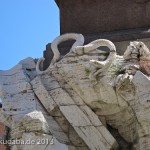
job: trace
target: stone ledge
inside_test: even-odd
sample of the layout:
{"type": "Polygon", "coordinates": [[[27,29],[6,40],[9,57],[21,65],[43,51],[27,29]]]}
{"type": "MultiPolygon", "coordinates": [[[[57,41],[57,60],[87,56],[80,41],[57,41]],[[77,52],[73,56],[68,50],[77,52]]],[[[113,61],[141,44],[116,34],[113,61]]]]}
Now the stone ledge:
{"type": "Polygon", "coordinates": [[[113,42],[119,42],[123,41],[134,40],[146,38],[150,38],[150,27],[146,27],[148,28],[144,28],[134,29],[124,30],[109,32],[94,34],[90,34],[84,35],[87,43],[100,38],[101,39],[107,39],[112,41],[113,42]]]}

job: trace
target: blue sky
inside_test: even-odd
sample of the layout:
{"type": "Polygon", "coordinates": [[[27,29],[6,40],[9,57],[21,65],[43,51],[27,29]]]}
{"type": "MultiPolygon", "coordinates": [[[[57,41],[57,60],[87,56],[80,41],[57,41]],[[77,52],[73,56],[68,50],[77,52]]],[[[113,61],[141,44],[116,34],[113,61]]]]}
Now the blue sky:
{"type": "Polygon", "coordinates": [[[54,38],[60,34],[59,19],[59,11],[56,4],[55,4],[54,0],[0,0],[0,70],[5,70],[9,69],[15,65],[21,60],[29,56],[34,58],[38,58],[43,56],[43,50],[45,50],[45,48],[46,44],[50,43],[54,38]]]}

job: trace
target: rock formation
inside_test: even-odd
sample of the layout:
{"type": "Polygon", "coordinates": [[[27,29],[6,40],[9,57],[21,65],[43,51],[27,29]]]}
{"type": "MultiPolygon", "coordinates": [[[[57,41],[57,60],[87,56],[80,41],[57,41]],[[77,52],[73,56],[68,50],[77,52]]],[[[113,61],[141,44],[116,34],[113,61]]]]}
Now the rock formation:
{"type": "Polygon", "coordinates": [[[67,150],[115,150],[119,149],[128,150],[149,150],[150,146],[149,142],[150,138],[150,79],[149,80],[150,71],[149,66],[150,54],[149,50],[143,42],[137,41],[131,42],[123,56],[117,55],[115,46],[111,41],[103,39],[99,39],[84,46],[84,37],[80,34],[65,34],[55,39],[52,45],[52,50],[54,55],[50,65],[46,70],[42,70],[42,63],[44,59],[35,60],[31,58],[23,60],[13,68],[7,71],[0,71],[0,96],[2,100],[2,106],[0,114],[0,121],[11,129],[6,141],[10,140],[9,146],[11,150],[48,150],[52,149],[52,139],[63,144],[61,150],[67,146],[67,150]],[[62,58],[57,47],[60,43],[69,39],[75,39],[76,43],[72,47],[69,53],[62,58]],[[108,47],[109,51],[100,50],[101,45],[108,47]],[[15,141],[22,142],[18,144],[15,141]],[[27,141],[32,143],[28,144],[27,141]]]}

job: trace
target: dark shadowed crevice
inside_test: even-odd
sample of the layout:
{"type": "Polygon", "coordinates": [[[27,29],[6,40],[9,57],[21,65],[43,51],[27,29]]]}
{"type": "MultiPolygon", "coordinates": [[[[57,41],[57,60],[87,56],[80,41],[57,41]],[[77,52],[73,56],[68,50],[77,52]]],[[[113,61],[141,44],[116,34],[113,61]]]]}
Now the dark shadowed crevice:
{"type": "Polygon", "coordinates": [[[132,143],[128,143],[127,141],[123,139],[121,135],[119,134],[118,130],[114,128],[107,124],[107,128],[109,131],[117,141],[119,145],[119,150],[133,150],[133,148],[132,143]]]}

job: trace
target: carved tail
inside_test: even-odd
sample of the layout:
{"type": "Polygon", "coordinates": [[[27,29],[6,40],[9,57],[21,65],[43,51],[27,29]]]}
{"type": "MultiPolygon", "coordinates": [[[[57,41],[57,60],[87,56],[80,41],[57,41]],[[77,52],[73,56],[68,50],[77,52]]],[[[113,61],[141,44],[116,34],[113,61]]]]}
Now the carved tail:
{"type": "Polygon", "coordinates": [[[86,53],[90,51],[99,47],[104,46],[108,47],[110,49],[110,53],[108,57],[105,61],[101,62],[103,61],[97,61],[98,64],[103,66],[103,64],[106,68],[106,64],[108,68],[109,67],[114,59],[115,59],[116,55],[116,48],[114,44],[110,41],[105,39],[99,39],[97,40],[96,40],[92,42],[87,45],[85,45],[84,52],[86,53]]]}
{"type": "Polygon", "coordinates": [[[58,49],[58,46],[59,44],[68,40],[72,40],[70,39],[76,40],[76,41],[73,45],[70,51],[71,51],[77,46],[82,46],[84,43],[84,38],[82,34],[68,33],[69,34],[64,34],[60,36],[55,39],[54,40],[51,45],[51,49],[52,49],[54,55],[50,65],[49,66],[46,70],[42,71],[41,72],[39,65],[40,67],[41,62],[42,64],[45,59],[46,58],[40,58],[37,63],[36,68],[37,73],[39,74],[43,74],[49,72],[52,65],[57,62],[60,58],[60,53],[58,49]]]}
{"type": "Polygon", "coordinates": [[[105,46],[109,48],[110,49],[110,53],[106,60],[104,61],[91,60],[90,62],[94,64],[93,65],[102,70],[100,71],[99,72],[99,73],[103,71],[105,70],[103,69],[109,68],[113,61],[114,59],[115,61],[116,55],[116,48],[114,44],[110,41],[105,39],[100,39],[96,40],[86,45],[82,46],[78,46],[75,48],[73,52],[79,55],[83,55],[84,53],[88,53],[98,48],[98,47],[105,46]]]}

